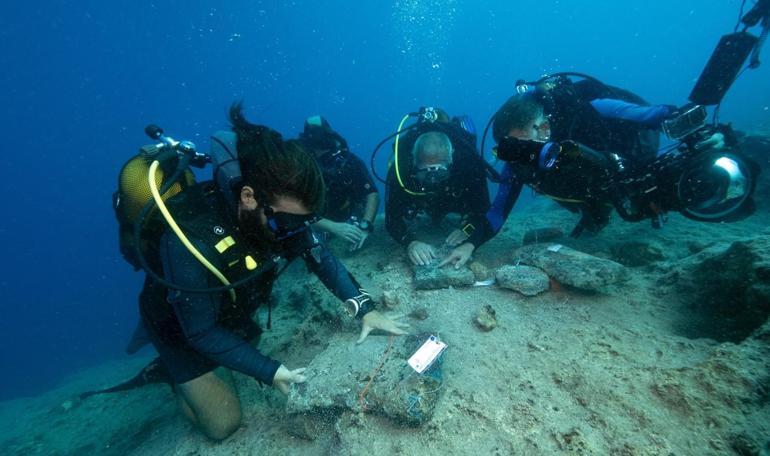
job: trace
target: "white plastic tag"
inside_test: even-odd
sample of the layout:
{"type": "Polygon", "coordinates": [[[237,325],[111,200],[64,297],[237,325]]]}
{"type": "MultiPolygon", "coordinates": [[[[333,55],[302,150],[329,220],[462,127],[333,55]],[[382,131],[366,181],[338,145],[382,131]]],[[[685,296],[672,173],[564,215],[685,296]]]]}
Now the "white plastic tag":
{"type": "Polygon", "coordinates": [[[551,252],[558,252],[563,246],[560,244],[554,244],[548,247],[547,246],[547,250],[551,252]]]}
{"type": "Polygon", "coordinates": [[[447,348],[448,345],[438,340],[437,336],[432,336],[409,358],[408,363],[417,373],[422,373],[429,368],[442,352],[447,348]]]}

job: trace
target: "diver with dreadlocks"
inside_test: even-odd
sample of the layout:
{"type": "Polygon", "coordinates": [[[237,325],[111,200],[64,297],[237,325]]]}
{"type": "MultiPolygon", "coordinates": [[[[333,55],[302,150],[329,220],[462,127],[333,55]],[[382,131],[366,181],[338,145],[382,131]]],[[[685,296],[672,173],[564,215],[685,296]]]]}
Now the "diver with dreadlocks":
{"type": "MultiPolygon", "coordinates": [[[[324,204],[324,185],[321,172],[314,160],[297,141],[284,141],[279,133],[266,127],[250,123],[243,117],[241,104],[234,104],[229,111],[233,133],[231,142],[215,135],[211,144],[228,150],[233,158],[218,163],[215,172],[216,181],[185,184],[183,189],[163,202],[164,189],[157,192],[158,157],[146,175],[146,156],[136,156],[121,171],[120,187],[115,199],[116,213],[125,214],[131,197],[130,190],[139,182],[149,183],[157,206],[165,220],[154,211],[145,210],[134,224],[143,237],[134,247],[130,262],[145,270],[147,276],[139,300],[141,325],[135,336],[149,338],[160,356],[138,375],[124,384],[95,393],[120,391],[148,383],[165,382],[172,386],[186,415],[210,438],[220,440],[234,432],[241,423],[241,406],[229,372],[235,370],[288,394],[290,384],[305,382],[304,368],[290,368],[255,349],[262,329],[253,318],[257,308],[268,301],[273,284],[284,264],[301,257],[308,267],[341,302],[349,315],[362,321],[359,343],[375,328],[393,334],[404,334],[405,324],[391,320],[376,310],[373,301],[343,266],[318,239],[311,226],[324,204]],[[238,168],[237,179],[220,181],[220,171],[231,164],[238,168]],[[138,168],[135,176],[125,176],[138,168]],[[143,229],[154,224],[155,230],[143,229]]],[[[162,130],[155,137],[163,137],[174,149],[193,148],[162,136],[162,130]]],[[[129,351],[136,351],[141,344],[134,342],[129,351]]]]}

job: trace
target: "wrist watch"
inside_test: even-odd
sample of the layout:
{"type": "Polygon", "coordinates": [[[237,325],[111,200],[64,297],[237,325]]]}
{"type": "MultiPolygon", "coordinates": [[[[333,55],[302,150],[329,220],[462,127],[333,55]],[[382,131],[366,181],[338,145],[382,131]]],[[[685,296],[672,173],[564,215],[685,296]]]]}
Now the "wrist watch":
{"type": "Polygon", "coordinates": [[[343,305],[346,313],[351,317],[355,317],[358,313],[360,309],[360,305],[356,299],[352,298],[345,301],[343,305]]]}
{"type": "Polygon", "coordinates": [[[361,229],[370,233],[373,231],[373,226],[368,220],[364,219],[358,223],[358,227],[361,229]]]}

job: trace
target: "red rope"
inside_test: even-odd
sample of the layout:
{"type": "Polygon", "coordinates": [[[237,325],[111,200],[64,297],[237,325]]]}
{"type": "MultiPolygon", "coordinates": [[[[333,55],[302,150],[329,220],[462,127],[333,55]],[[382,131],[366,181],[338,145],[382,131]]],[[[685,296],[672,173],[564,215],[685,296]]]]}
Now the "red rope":
{"type": "Polygon", "coordinates": [[[389,341],[388,346],[379,365],[370,373],[370,378],[366,385],[359,395],[359,400],[361,407],[362,412],[366,411],[365,397],[367,393],[377,374],[387,360],[389,356],[392,346],[393,336],[389,336],[389,341]]]}

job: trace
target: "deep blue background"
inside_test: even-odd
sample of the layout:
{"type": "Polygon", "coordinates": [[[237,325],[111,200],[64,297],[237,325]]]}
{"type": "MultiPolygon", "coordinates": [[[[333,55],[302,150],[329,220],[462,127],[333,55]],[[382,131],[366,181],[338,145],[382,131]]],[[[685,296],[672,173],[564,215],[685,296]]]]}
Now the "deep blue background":
{"type": "MultiPolygon", "coordinates": [[[[721,34],[731,31],[737,17],[739,1],[693,0],[631,2],[570,0],[534,2],[437,0],[289,2],[232,1],[159,1],[154,3],[84,1],[4,2],[0,16],[0,122],[2,126],[0,243],[3,259],[0,294],[0,399],[40,392],[81,367],[119,356],[137,320],[136,298],[142,278],[120,259],[110,201],[119,166],[147,140],[142,133],[145,123],[157,122],[175,137],[194,140],[205,151],[211,131],[225,126],[226,107],[234,100],[245,99],[250,119],[275,127],[289,137],[295,137],[307,115],[323,113],[359,154],[366,157],[380,138],[393,131],[403,114],[422,105],[440,105],[453,114],[471,113],[479,129],[511,92],[516,78],[533,79],[546,72],[570,70],[590,73],[606,82],[632,89],[652,102],[682,104],[721,34]]],[[[769,128],[770,82],[767,67],[742,76],[725,101],[721,116],[743,128],[769,128]]]]}

